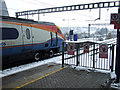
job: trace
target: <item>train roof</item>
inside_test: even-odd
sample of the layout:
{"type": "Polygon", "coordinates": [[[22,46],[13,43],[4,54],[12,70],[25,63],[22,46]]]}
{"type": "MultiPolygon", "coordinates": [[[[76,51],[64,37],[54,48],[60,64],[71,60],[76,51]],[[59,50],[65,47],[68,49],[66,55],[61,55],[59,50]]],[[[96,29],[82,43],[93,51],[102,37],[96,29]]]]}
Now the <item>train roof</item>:
{"type": "Polygon", "coordinates": [[[2,17],[2,20],[6,21],[10,21],[24,23],[34,24],[38,24],[51,25],[55,25],[55,24],[51,22],[39,21],[40,22],[36,21],[35,21],[31,19],[25,19],[12,17],[6,16],[0,16],[1,19],[2,17]]]}

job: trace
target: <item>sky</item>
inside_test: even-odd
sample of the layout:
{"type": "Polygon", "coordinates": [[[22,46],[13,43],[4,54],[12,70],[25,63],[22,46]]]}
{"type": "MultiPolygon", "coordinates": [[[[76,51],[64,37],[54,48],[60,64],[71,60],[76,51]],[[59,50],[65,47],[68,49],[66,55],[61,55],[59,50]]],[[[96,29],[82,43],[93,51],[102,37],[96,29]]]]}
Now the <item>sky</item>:
{"type": "MultiPolygon", "coordinates": [[[[80,26],[80,27],[84,26],[88,26],[88,24],[95,23],[110,23],[110,14],[113,13],[117,13],[118,9],[119,8],[113,7],[115,8],[107,8],[101,9],[101,19],[96,21],[93,21],[99,17],[99,9],[85,10],[81,10],[65,12],[58,12],[54,13],[42,14],[40,16],[40,21],[44,21],[53,22],[57,25],[61,27],[71,27],[80,26]]],[[[33,10],[46,8],[55,7],[64,6],[80,4],[92,3],[99,2],[110,1],[114,1],[112,0],[5,0],[8,10],[9,14],[11,17],[15,17],[15,12],[18,12],[28,10],[33,10]]],[[[34,16],[30,16],[29,19],[31,19],[38,20],[37,15],[32,15],[34,16]]],[[[22,18],[26,18],[24,17],[19,17],[22,18]]],[[[118,0],[113,0],[116,1],[118,0]]]]}

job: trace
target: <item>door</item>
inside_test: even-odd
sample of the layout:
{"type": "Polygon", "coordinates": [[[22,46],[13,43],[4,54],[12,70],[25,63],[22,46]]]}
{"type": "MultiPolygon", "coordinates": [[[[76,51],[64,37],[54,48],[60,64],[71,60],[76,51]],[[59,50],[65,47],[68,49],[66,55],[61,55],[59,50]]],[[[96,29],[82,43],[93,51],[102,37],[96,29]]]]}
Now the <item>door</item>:
{"type": "Polygon", "coordinates": [[[32,49],[33,40],[32,35],[32,29],[31,25],[27,25],[27,26],[23,24],[21,25],[22,31],[22,38],[23,42],[22,40],[23,44],[23,52],[30,52],[32,49]]]}
{"type": "Polygon", "coordinates": [[[57,31],[56,34],[56,47],[58,43],[57,31]]]}
{"type": "Polygon", "coordinates": [[[56,27],[52,27],[52,31],[54,31],[50,33],[51,35],[51,45],[53,46],[57,46],[58,42],[57,29],[56,27]]]}
{"type": "Polygon", "coordinates": [[[58,41],[57,32],[56,33],[50,32],[51,40],[51,46],[57,46],[58,41]]]}
{"type": "Polygon", "coordinates": [[[52,37],[53,39],[52,33],[53,32],[50,32],[51,40],[51,46],[53,46],[53,40],[52,37]]]}

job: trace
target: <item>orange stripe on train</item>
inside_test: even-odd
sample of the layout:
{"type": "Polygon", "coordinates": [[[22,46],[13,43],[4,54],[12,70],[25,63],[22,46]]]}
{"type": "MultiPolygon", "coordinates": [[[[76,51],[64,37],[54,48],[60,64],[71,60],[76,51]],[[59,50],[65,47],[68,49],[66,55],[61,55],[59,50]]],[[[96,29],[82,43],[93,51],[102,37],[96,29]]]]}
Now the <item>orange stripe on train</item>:
{"type": "Polygon", "coordinates": [[[31,27],[40,29],[48,31],[55,33],[57,32],[57,34],[63,38],[65,40],[64,36],[58,33],[57,28],[59,27],[55,26],[50,26],[39,24],[29,24],[16,22],[4,21],[0,21],[0,22],[9,24],[20,25],[31,27]]]}

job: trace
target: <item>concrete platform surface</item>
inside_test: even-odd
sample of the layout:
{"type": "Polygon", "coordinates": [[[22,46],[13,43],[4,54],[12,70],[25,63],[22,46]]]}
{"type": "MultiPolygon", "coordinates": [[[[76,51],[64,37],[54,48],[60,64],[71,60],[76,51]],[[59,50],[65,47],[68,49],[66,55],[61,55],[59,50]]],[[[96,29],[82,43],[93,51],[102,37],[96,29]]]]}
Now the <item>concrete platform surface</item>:
{"type": "Polygon", "coordinates": [[[68,67],[66,68],[61,70],[55,73],[43,78],[39,80],[29,84],[21,88],[102,88],[102,86],[106,81],[109,77],[109,74],[104,74],[96,72],[79,71],[76,70],[68,67]]]}
{"type": "Polygon", "coordinates": [[[79,71],[69,67],[69,66],[65,68],[61,68],[61,65],[56,65],[48,67],[48,65],[45,65],[29,70],[19,73],[18,74],[3,78],[3,88],[12,88],[16,89],[21,88],[19,89],[28,88],[103,88],[102,85],[111,77],[109,76],[111,75],[107,74],[96,72],[90,71],[92,72],[83,71],[79,71]]]}

